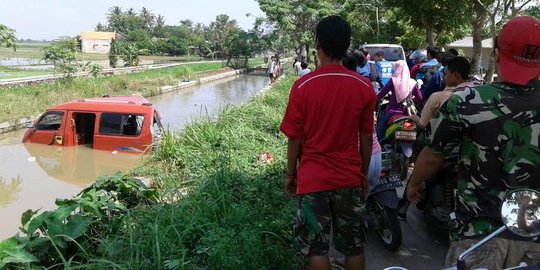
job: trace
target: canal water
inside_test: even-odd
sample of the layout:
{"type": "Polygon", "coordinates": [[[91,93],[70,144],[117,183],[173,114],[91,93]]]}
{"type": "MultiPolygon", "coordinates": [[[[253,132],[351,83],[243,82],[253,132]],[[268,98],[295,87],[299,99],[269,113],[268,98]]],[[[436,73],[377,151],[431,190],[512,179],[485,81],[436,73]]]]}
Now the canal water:
{"type": "MultiPolygon", "coordinates": [[[[28,209],[50,210],[55,208],[54,202],[56,198],[69,198],[76,194],[83,188],[94,181],[100,175],[110,175],[120,171],[127,171],[135,167],[141,160],[143,156],[131,154],[114,154],[110,152],[93,150],[83,146],[79,147],[55,147],[51,146],[20,143],[25,130],[0,135],[0,241],[15,234],[19,230],[21,214],[28,209]]],[[[204,84],[197,86],[148,98],[160,112],[164,126],[174,130],[180,129],[187,123],[201,116],[214,115],[227,106],[241,103],[247,101],[268,84],[267,76],[257,75],[240,75],[234,77],[204,84]]]]}

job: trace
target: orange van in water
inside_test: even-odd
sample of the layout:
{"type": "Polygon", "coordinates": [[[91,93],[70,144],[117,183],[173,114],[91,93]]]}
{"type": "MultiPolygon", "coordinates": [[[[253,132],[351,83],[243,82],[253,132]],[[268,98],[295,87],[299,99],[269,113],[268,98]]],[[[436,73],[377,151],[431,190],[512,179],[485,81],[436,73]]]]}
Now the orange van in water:
{"type": "Polygon", "coordinates": [[[162,127],[158,111],[143,96],[131,96],[103,97],[77,100],[58,105],[50,108],[29,127],[24,136],[22,142],[61,146],[74,146],[83,145],[100,150],[145,153],[152,149],[159,141],[162,127]]]}

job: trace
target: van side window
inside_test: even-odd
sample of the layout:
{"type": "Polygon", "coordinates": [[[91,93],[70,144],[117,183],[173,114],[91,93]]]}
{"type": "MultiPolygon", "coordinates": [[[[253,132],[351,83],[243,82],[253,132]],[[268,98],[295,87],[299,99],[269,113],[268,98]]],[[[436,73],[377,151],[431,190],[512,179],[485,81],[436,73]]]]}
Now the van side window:
{"type": "Polygon", "coordinates": [[[48,112],[43,116],[35,126],[36,131],[37,130],[58,130],[61,126],[62,121],[64,113],[62,112],[48,112]]]}
{"type": "Polygon", "coordinates": [[[99,133],[102,134],[112,135],[127,136],[138,136],[141,132],[144,121],[144,116],[140,115],[123,114],[115,113],[102,113],[100,120],[99,133]]]}

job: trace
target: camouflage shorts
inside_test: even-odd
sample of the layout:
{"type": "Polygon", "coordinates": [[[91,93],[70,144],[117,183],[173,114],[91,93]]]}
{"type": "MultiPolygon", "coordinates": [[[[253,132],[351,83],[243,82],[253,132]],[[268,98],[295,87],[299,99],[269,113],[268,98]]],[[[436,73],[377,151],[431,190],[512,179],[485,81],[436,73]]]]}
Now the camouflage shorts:
{"type": "Polygon", "coordinates": [[[357,187],[316,193],[304,194],[298,200],[298,207],[296,221],[294,228],[295,238],[297,247],[304,256],[322,256],[327,254],[329,249],[330,232],[333,231],[333,241],[335,249],[347,256],[359,255],[363,253],[363,246],[365,241],[366,231],[362,217],[365,211],[365,195],[361,188],[357,187]]]}

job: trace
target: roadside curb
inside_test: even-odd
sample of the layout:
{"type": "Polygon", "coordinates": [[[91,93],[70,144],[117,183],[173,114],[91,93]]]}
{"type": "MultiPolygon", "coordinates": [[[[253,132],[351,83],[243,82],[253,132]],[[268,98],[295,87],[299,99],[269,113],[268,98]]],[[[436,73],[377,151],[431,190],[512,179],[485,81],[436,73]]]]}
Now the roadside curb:
{"type": "MultiPolygon", "coordinates": [[[[206,63],[218,63],[222,61],[196,61],[194,62],[187,62],[164,64],[154,64],[141,66],[131,67],[126,67],[110,68],[104,69],[99,73],[103,76],[122,75],[132,73],[137,73],[145,71],[184,65],[206,63]]],[[[58,74],[53,74],[47,75],[22,78],[8,79],[0,80],[0,86],[6,89],[10,87],[29,84],[38,83],[48,82],[60,79],[64,77],[64,75],[58,74]]],[[[91,76],[90,72],[86,71],[82,71],[72,75],[75,77],[87,77],[91,76]]]]}
{"type": "MultiPolygon", "coordinates": [[[[198,80],[187,82],[182,82],[176,85],[159,87],[156,95],[174,91],[198,85],[205,83],[234,76],[248,72],[247,69],[240,69],[238,70],[229,71],[223,73],[201,78],[198,80]]],[[[36,120],[40,115],[33,116],[27,117],[16,120],[8,121],[0,123],[0,134],[25,128],[29,124],[36,120]]]]}

